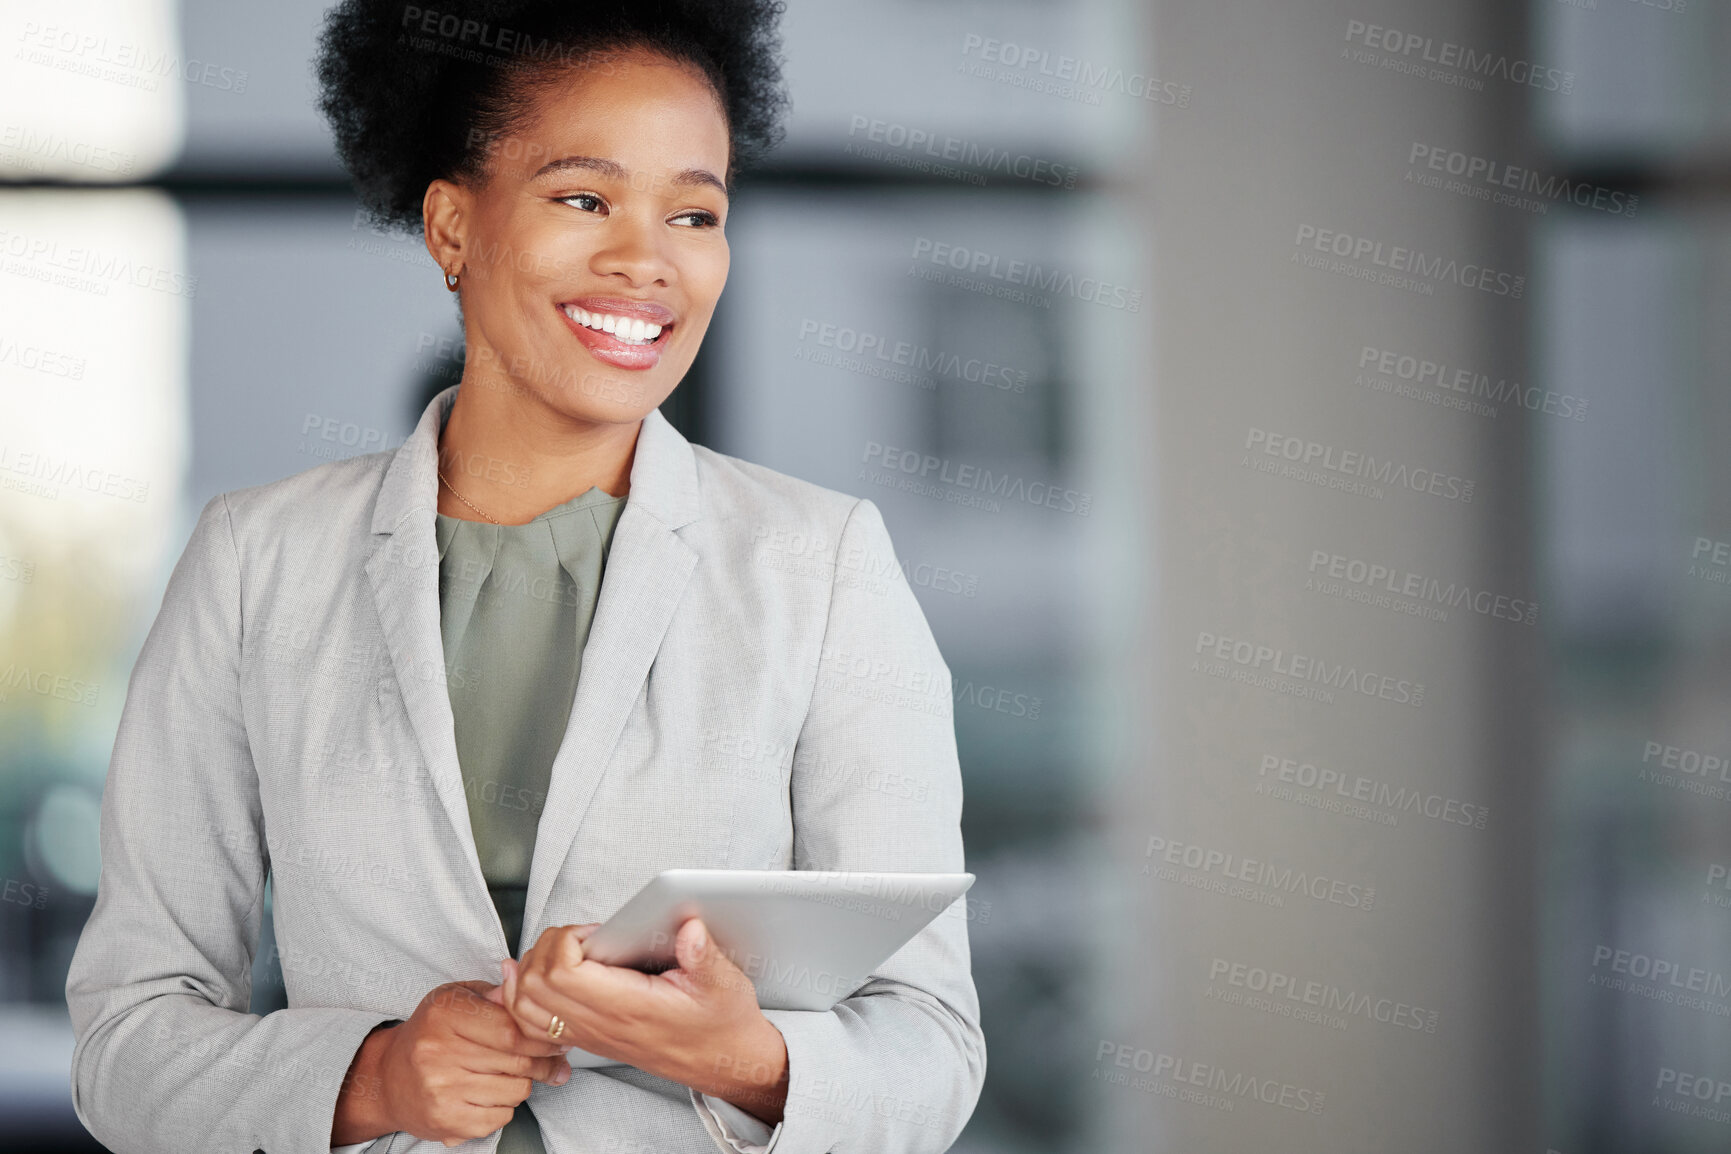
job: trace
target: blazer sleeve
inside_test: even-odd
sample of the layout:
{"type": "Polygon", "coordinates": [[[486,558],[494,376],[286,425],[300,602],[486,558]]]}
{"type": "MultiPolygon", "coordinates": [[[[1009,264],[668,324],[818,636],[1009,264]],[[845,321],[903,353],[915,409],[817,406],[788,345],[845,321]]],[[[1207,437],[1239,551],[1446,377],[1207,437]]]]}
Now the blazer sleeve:
{"type": "Polygon", "coordinates": [[[66,994],[76,1038],[70,1076],[77,1117],[102,1143],[128,1154],[180,1154],[193,1148],[276,1154],[328,1154],[335,1103],[343,1079],[363,1037],[392,1015],[345,1008],[288,1008],[261,1017],[248,1011],[268,860],[257,777],[249,746],[241,702],[242,587],[228,504],[221,494],[204,506],[132,671],[103,794],[100,831],[101,869],[96,902],[70,963],[66,994]]]}
{"type": "MultiPolygon", "coordinates": [[[[854,505],[840,535],[828,617],[813,695],[795,750],[790,782],[796,869],[961,872],[965,867],[960,825],[962,790],[952,715],[951,676],[910,586],[904,578],[879,511],[870,500],[854,505]]],[[[951,1146],[973,1111],[983,1086],[986,1056],[969,956],[965,899],[951,905],[874,973],[860,990],[827,1011],[765,1010],[786,1041],[789,1061],[789,1092],[774,1154],[938,1154],[951,1146]]]]}

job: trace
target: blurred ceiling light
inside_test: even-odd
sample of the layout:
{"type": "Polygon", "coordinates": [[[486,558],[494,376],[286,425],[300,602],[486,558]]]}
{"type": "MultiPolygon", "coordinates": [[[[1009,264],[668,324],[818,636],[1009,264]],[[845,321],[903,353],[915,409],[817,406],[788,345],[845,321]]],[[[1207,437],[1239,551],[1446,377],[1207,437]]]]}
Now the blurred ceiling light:
{"type": "Polygon", "coordinates": [[[42,757],[75,768],[82,778],[100,781],[124,695],[138,617],[148,620],[172,547],[186,534],[182,502],[189,446],[187,374],[191,299],[197,283],[187,270],[186,223],[172,198],[155,189],[0,189],[0,535],[6,547],[0,566],[13,603],[0,627],[0,677],[6,678],[0,776],[42,757]]]}
{"type": "Polygon", "coordinates": [[[0,8],[0,40],[7,62],[0,69],[0,179],[115,183],[147,178],[167,168],[180,153],[185,135],[186,85],[211,82],[206,63],[185,58],[180,47],[176,0],[7,0],[0,8]]]}

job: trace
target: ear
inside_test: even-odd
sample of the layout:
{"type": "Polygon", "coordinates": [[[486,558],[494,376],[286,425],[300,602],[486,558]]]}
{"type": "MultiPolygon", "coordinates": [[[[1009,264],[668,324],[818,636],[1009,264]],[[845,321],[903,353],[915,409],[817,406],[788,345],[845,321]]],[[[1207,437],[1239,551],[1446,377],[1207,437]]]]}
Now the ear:
{"type": "Polygon", "coordinates": [[[424,239],[430,255],[449,274],[463,269],[468,226],[472,201],[469,190],[443,178],[430,182],[423,199],[423,223],[424,239]]]}

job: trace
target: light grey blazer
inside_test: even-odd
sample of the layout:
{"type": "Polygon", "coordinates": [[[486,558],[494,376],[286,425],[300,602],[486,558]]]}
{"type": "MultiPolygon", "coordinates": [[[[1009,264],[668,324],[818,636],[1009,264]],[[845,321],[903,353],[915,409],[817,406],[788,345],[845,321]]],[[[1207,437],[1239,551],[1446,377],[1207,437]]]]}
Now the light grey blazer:
{"type": "MultiPolygon", "coordinates": [[[[444,664],[439,621],[435,451],[456,388],[435,397],[404,445],[214,497],[202,511],[133,670],[103,797],[100,888],[65,987],[76,1038],[71,1077],[77,1116],[115,1152],[327,1154],[338,1086],[362,1039],[376,1023],[407,1017],[431,987],[459,979],[497,980],[507,949],[472,842],[445,678],[473,674],[444,664]],[[267,873],[288,1008],[261,1017],[247,1012],[267,873]]],[[[537,831],[522,946],[553,925],[603,921],[658,871],[671,867],[963,871],[960,788],[949,674],[873,504],[690,444],[656,410],[644,418],[572,709],[537,831]]],[[[950,1146],[975,1107],[986,1067],[963,903],[957,902],[831,1011],[765,1011],[787,1040],[791,1086],[776,1154],[939,1152],[950,1146]]],[[[549,1154],[710,1154],[719,1147],[689,1089],[629,1066],[577,1069],[564,1087],[536,1084],[531,1099],[549,1154]]],[[[375,1143],[370,1154],[445,1151],[401,1132],[375,1143]]],[[[492,1152],[497,1134],[459,1148],[492,1152]]]]}

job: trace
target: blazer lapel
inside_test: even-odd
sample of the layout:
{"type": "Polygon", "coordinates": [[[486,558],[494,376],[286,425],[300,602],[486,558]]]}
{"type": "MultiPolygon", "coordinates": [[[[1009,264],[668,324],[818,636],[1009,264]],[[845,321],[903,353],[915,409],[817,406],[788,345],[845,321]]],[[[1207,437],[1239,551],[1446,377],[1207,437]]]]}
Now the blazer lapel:
{"type": "MultiPolygon", "coordinates": [[[[415,430],[394,455],[382,483],[373,518],[374,547],[366,567],[401,698],[440,802],[461,843],[474,885],[471,892],[479,910],[493,911],[473,836],[455,740],[440,622],[439,561],[435,523],[437,503],[436,454],[438,437],[456,394],[455,386],[439,394],[426,408],[415,430]]],[[[503,945],[496,916],[483,918],[503,945]]]]}
{"type": "Polygon", "coordinates": [[[547,799],[538,827],[524,917],[525,946],[533,945],[547,900],[614,751],[697,562],[697,552],[674,532],[698,517],[695,458],[691,445],[654,409],[644,418],[634,455],[630,491],[614,531],[567,730],[552,767],[547,799]]]}

